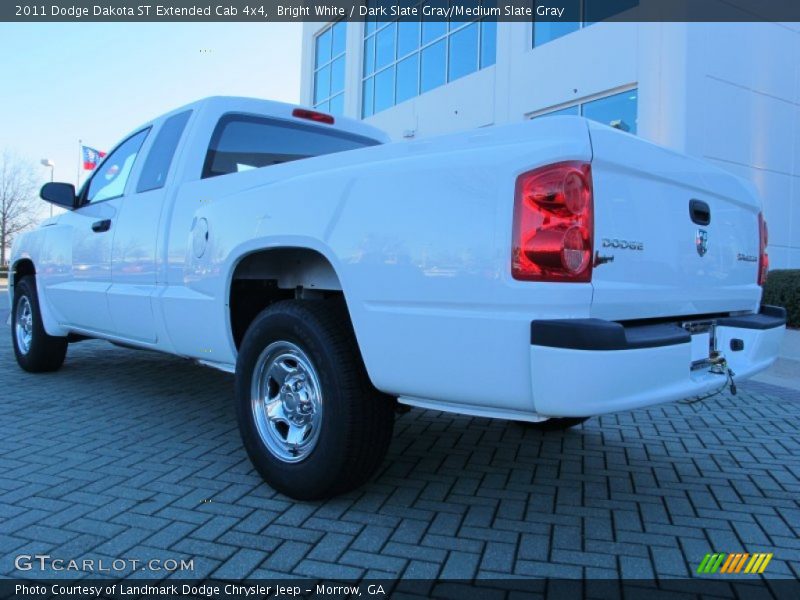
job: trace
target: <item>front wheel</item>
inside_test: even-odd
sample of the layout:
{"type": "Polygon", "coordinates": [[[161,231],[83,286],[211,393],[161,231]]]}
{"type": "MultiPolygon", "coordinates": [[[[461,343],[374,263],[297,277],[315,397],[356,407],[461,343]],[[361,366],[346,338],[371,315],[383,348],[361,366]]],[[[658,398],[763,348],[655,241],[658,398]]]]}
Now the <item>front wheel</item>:
{"type": "Polygon", "coordinates": [[[11,334],[16,360],[21,368],[32,373],[55,371],[61,367],[65,359],[68,343],[66,337],[49,336],[44,328],[37,295],[35,278],[31,276],[25,276],[15,283],[12,311],[12,321],[11,334]]]}
{"type": "Polygon", "coordinates": [[[305,500],[325,498],[353,489],[369,479],[383,461],[392,436],[395,400],[378,392],[369,381],[344,304],[337,300],[276,302],[258,315],[249,328],[241,345],[236,368],[237,415],[244,445],[255,467],[270,486],[291,497],[305,500]]]}

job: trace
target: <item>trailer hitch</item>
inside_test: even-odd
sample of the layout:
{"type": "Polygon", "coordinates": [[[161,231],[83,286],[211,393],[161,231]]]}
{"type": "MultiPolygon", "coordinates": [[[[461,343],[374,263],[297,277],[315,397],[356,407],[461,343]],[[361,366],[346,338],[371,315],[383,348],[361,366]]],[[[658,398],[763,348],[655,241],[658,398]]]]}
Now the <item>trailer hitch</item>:
{"type": "Polygon", "coordinates": [[[737,387],[735,381],[734,382],[735,373],[729,366],[724,356],[716,350],[711,353],[709,360],[710,366],[710,372],[716,374],[726,376],[729,387],[732,395],[737,395],[737,387]]]}

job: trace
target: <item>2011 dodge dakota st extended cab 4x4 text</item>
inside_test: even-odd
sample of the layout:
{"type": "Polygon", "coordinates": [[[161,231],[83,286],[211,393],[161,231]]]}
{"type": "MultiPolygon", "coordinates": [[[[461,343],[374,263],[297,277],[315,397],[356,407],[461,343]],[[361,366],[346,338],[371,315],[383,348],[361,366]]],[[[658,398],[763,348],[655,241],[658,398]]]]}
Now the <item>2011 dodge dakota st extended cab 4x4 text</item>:
{"type": "Polygon", "coordinates": [[[41,197],[69,209],[16,240],[11,259],[12,338],[19,366],[33,372],[58,370],[70,343],[88,337],[171,353],[235,373],[238,418],[244,446],[268,484],[295,498],[317,498],[343,492],[364,482],[381,463],[389,446],[397,403],[519,421],[546,428],[565,428],[594,415],[712,393],[771,365],[785,328],[784,310],[759,304],[768,264],[766,230],[753,189],[729,173],[616,130],[576,117],[556,117],[412,142],[390,143],[383,133],[363,123],[274,102],[211,97],[144,124],[112,150],[77,193],[69,183],[45,184],[41,197]]]}

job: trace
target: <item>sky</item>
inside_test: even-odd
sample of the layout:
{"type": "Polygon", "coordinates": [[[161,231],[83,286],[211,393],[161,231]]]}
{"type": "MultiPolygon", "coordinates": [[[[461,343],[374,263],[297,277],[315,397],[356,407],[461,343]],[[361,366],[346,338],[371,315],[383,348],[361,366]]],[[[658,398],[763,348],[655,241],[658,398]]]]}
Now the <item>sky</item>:
{"type": "Polygon", "coordinates": [[[246,23],[50,23],[0,24],[0,151],[7,149],[30,161],[41,182],[49,181],[50,170],[39,163],[45,157],[55,162],[54,180],[75,183],[79,164],[79,141],[105,152],[140,124],[184,104],[211,95],[235,95],[250,96],[299,103],[302,25],[281,23],[252,24],[246,23]]]}

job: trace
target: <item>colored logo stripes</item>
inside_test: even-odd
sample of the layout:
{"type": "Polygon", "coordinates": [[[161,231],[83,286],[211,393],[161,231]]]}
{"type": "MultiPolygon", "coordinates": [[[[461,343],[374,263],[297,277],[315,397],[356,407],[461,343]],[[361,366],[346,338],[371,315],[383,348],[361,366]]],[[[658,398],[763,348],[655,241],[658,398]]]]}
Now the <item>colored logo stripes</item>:
{"type": "Polygon", "coordinates": [[[714,574],[718,572],[722,574],[733,574],[737,573],[754,574],[763,573],[774,554],[772,553],[734,553],[730,554],[722,553],[710,553],[705,555],[698,568],[696,573],[703,574],[714,574]]]}

